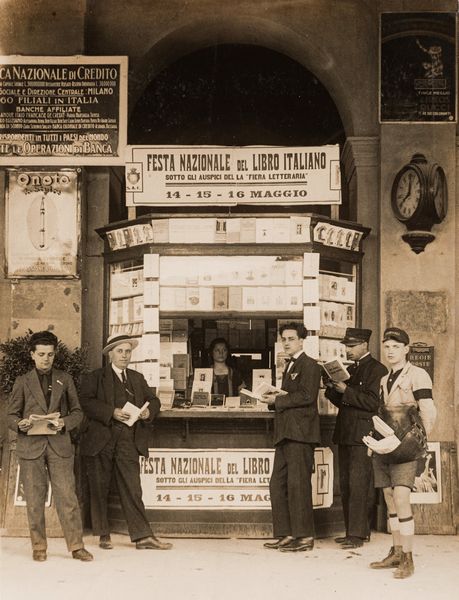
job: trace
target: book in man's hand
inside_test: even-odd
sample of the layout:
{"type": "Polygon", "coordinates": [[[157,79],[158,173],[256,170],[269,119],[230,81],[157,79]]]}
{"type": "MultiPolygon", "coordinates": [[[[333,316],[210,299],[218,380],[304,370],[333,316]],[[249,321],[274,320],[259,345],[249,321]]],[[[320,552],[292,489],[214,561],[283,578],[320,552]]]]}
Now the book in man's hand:
{"type": "Polygon", "coordinates": [[[260,400],[264,394],[273,393],[279,395],[283,395],[287,394],[287,392],[270,384],[265,381],[263,381],[252,391],[243,388],[240,390],[240,394],[244,394],[250,398],[260,400]]]}
{"type": "Polygon", "coordinates": [[[340,382],[348,380],[351,377],[347,369],[342,362],[338,359],[334,359],[323,364],[322,366],[326,374],[332,381],[336,382],[340,382]]]}
{"type": "Polygon", "coordinates": [[[379,416],[375,415],[372,418],[374,427],[377,432],[384,437],[388,437],[394,435],[394,430],[385,422],[379,417],[379,416]]]}
{"type": "Polygon", "coordinates": [[[142,407],[138,407],[130,402],[126,402],[122,409],[122,410],[130,415],[128,420],[122,422],[130,427],[138,420],[140,415],[148,406],[150,402],[146,401],[142,407]]]}
{"type": "Polygon", "coordinates": [[[29,416],[29,420],[32,424],[32,427],[27,431],[27,435],[55,435],[57,432],[57,430],[50,427],[50,425],[57,427],[59,423],[60,413],[58,412],[42,415],[32,414],[29,416]]]}

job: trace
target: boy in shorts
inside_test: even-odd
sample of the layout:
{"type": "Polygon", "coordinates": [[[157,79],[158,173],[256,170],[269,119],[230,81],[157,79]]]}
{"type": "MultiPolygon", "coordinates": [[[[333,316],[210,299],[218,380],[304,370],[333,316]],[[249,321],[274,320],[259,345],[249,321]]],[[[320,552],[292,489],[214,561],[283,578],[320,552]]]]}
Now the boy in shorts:
{"type": "MultiPolygon", "coordinates": [[[[394,450],[394,445],[399,443],[395,435],[378,440],[367,436],[364,441],[373,452],[373,467],[376,488],[382,488],[389,516],[389,522],[393,539],[393,545],[385,559],[370,564],[371,569],[395,568],[394,577],[402,579],[411,576],[414,572],[412,552],[414,533],[414,523],[410,501],[410,494],[414,486],[417,464],[417,460],[396,464],[386,464],[381,455],[388,454],[394,450]]],[[[390,413],[394,414],[409,410],[413,407],[418,411],[427,435],[432,429],[437,414],[432,397],[432,380],[424,369],[412,365],[407,359],[409,348],[409,336],[405,331],[395,327],[384,330],[383,347],[390,373],[381,379],[381,391],[384,408],[390,413]]]]}

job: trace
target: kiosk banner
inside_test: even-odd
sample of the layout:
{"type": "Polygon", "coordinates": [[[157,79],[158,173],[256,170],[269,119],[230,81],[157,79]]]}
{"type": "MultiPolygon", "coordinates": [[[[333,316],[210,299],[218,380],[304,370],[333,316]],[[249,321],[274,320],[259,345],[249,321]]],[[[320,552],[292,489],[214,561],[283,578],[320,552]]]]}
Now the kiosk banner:
{"type": "MultiPolygon", "coordinates": [[[[271,509],[269,490],[269,482],[274,459],[274,449],[202,449],[196,450],[152,449],[148,458],[140,457],[140,464],[143,499],[146,507],[152,509],[184,509],[188,510],[211,509],[233,509],[238,510],[271,509]]],[[[333,500],[333,455],[330,448],[315,448],[315,471],[312,476],[313,502],[315,508],[331,507],[333,500]]]]}
{"type": "Polygon", "coordinates": [[[126,193],[128,206],[145,205],[168,206],[258,204],[341,204],[339,155],[339,144],[314,147],[227,147],[205,146],[186,147],[174,146],[128,146],[126,161],[126,193]]]}
{"type": "Polygon", "coordinates": [[[0,165],[83,165],[124,164],[127,135],[127,57],[102,57],[74,56],[70,57],[36,56],[1,56],[0,61],[0,165]]]}

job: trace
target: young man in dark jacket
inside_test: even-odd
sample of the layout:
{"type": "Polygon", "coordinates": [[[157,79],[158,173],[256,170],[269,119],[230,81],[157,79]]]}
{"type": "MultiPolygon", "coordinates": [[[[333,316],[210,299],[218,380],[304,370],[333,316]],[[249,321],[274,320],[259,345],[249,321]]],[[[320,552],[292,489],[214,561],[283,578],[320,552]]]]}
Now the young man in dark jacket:
{"type": "Polygon", "coordinates": [[[348,367],[350,378],[343,382],[327,381],[326,397],[339,409],[336,421],[333,442],[338,445],[340,489],[346,530],[345,536],[335,539],[344,548],[356,548],[363,545],[364,540],[369,539],[370,533],[369,512],[373,504],[374,490],[372,474],[372,463],[362,439],[373,427],[372,417],[377,413],[379,405],[379,391],[381,378],[387,373],[387,368],[369,353],[369,340],[372,332],[368,329],[348,328],[342,342],[346,347],[347,358],[354,363],[348,367]]]}

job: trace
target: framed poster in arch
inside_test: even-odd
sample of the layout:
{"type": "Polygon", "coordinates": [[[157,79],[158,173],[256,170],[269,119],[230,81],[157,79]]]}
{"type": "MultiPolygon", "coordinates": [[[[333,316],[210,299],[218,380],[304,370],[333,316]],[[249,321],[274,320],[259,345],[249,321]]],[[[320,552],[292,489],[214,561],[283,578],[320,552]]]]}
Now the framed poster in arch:
{"type": "Polygon", "coordinates": [[[30,171],[10,169],[8,173],[6,204],[7,236],[6,248],[7,266],[7,276],[11,278],[34,277],[78,277],[78,253],[80,234],[80,204],[77,169],[65,169],[53,171],[40,170],[30,171]]]}
{"type": "Polygon", "coordinates": [[[417,13],[382,13],[381,18],[380,73],[380,122],[451,122],[457,120],[456,91],[456,13],[417,13]]]}

